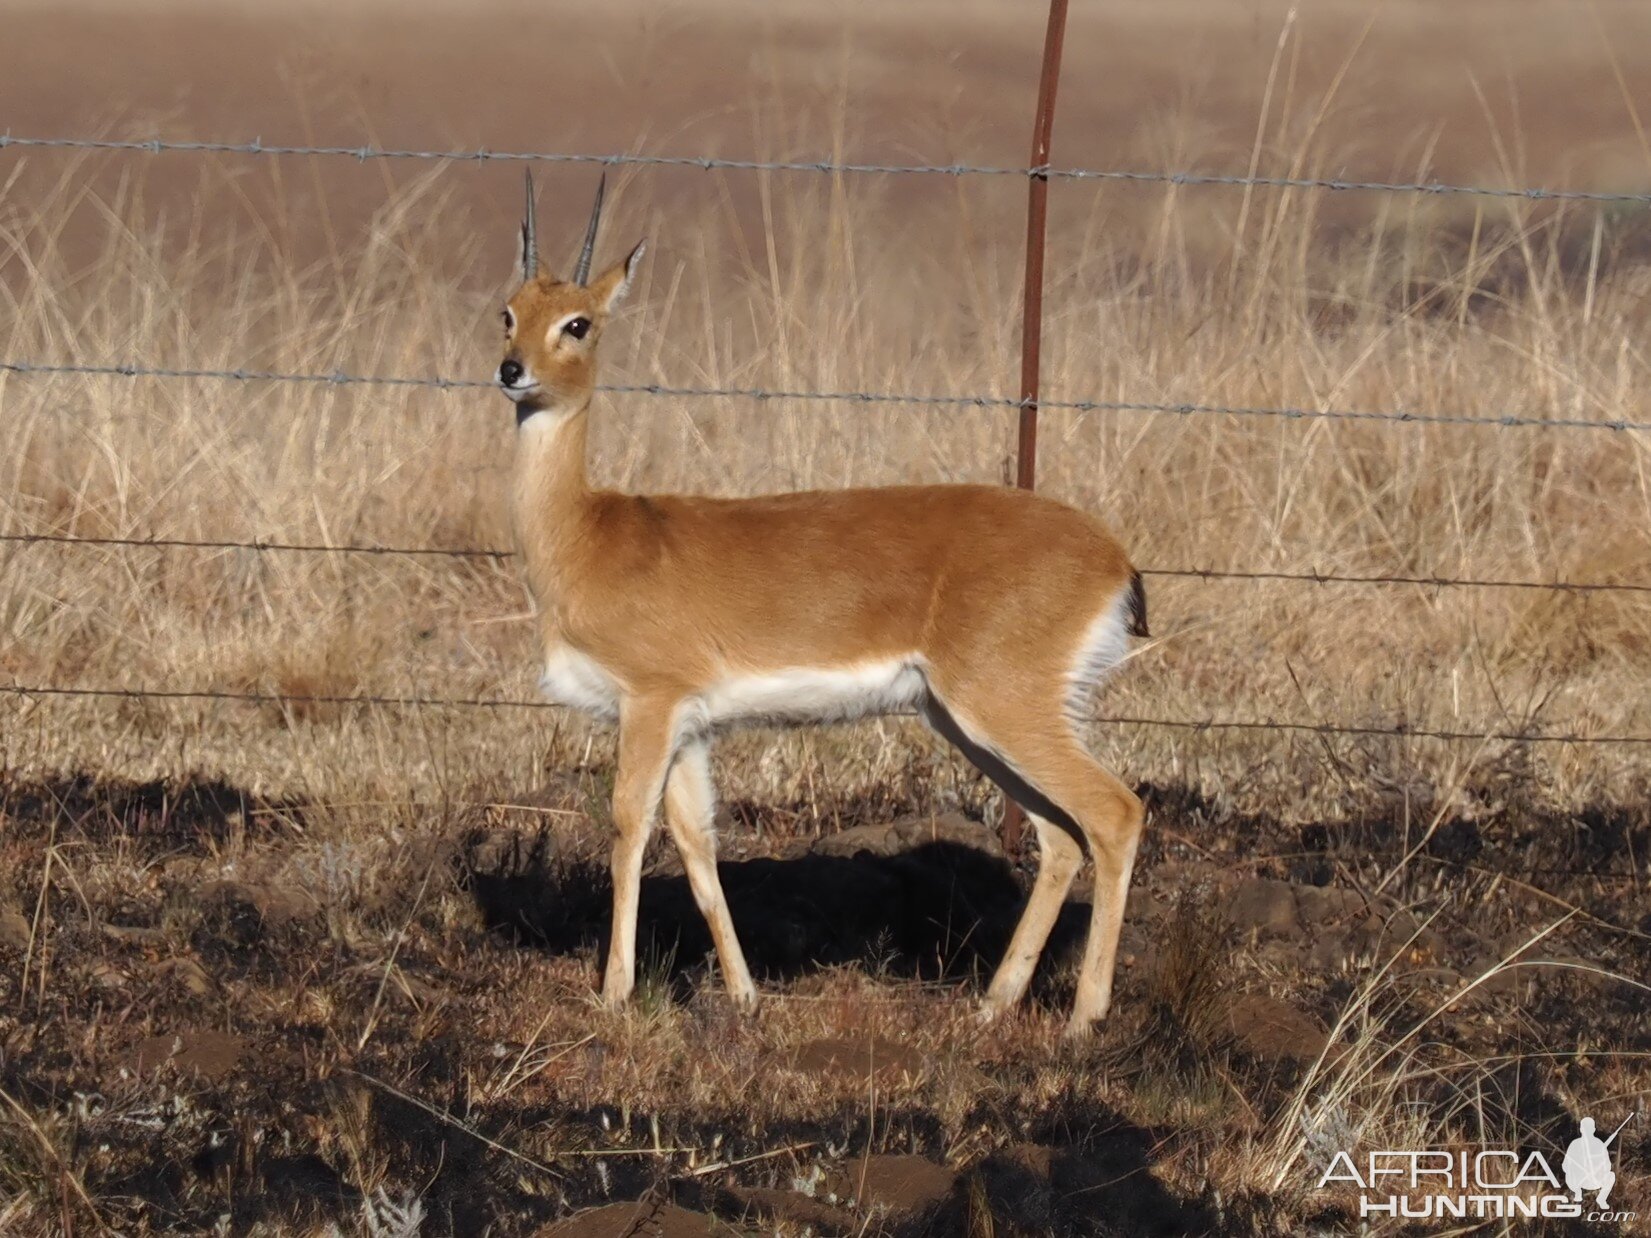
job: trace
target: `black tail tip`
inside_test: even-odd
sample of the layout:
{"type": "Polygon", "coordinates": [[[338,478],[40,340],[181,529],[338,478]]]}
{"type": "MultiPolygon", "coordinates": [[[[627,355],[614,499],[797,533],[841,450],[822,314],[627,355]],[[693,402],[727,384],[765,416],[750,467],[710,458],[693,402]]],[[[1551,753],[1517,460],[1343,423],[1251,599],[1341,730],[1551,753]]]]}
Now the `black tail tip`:
{"type": "Polygon", "coordinates": [[[1128,603],[1129,633],[1134,636],[1145,638],[1150,636],[1146,598],[1141,574],[1137,570],[1131,574],[1128,603]]]}

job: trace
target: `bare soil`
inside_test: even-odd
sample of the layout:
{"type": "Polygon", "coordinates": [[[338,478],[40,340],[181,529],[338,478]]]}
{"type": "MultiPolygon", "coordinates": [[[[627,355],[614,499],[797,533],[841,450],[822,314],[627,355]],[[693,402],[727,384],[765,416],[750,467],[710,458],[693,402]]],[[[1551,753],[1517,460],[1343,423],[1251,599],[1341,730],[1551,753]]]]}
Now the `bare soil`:
{"type": "MultiPolygon", "coordinates": [[[[329,875],[281,861],[305,829],[303,804],[268,804],[224,786],[120,786],[90,780],[6,787],[5,907],[29,932],[6,935],[0,1084],[64,1163],[28,1151],[10,1128],[13,1182],[50,1199],[67,1164],[108,1223],[145,1232],[193,1232],[228,1214],[235,1232],[308,1232],[329,1219],[349,1227],[380,1192],[416,1192],[439,1232],[713,1234],[784,1225],[842,1234],[963,1232],[968,1225],[1025,1234],[1264,1233],[1283,1225],[1351,1226],[1346,1201],[1311,1189],[1312,1164],[1294,1165],[1289,1190],[1238,1189],[1222,1158],[1264,1141],[1306,1077],[1332,1078],[1424,1018],[1427,1043],[1410,1046],[1416,1082],[1393,1097],[1468,1141],[1506,1137],[1548,1152],[1571,1136],[1577,1107],[1599,1114],[1643,1086],[1651,1008],[1641,981],[1650,919],[1626,857],[1651,847],[1651,820],[1627,813],[1590,820],[1445,819],[1424,839],[1393,815],[1307,828],[1233,817],[1177,788],[1145,788],[1155,820],[1130,905],[1118,1007],[1102,1034],[1076,1048],[1057,1040],[1088,906],[1068,904],[1026,1013],[989,1029],[974,1025],[971,1002],[1014,923],[1025,878],[966,819],[913,817],[813,839],[746,827],[730,830],[722,878],[767,1001],[743,1020],[720,997],[704,930],[683,879],[663,852],[643,885],[644,977],[636,1009],[616,1017],[591,1004],[608,909],[598,821],[456,820],[387,860],[371,898],[341,850],[329,875]],[[77,880],[40,876],[49,854],[77,880]],[[1519,1052],[1525,1041],[1577,1053],[1519,1052]],[[1357,995],[1386,970],[1367,1008],[1357,995]]],[[[1651,1158],[1627,1142],[1618,1167],[1624,1207],[1645,1208],[1651,1158]]],[[[579,792],[562,786],[537,798],[572,806],[579,792]]]]}

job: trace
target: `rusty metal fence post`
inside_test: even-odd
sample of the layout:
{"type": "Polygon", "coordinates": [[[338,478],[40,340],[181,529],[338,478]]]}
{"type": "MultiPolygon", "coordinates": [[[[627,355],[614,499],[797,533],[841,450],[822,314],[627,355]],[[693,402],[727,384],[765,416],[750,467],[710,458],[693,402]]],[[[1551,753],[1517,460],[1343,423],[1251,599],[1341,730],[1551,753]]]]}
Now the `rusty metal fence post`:
{"type": "MultiPolygon", "coordinates": [[[[1020,489],[1035,489],[1044,265],[1047,211],[1049,155],[1069,0],[1050,0],[1029,163],[1028,199],[1023,307],[1022,354],[1016,476],[1020,489]]],[[[1025,815],[1014,801],[1006,798],[1000,837],[1006,854],[1013,857],[1024,843],[1025,815]]]]}
{"type": "Polygon", "coordinates": [[[1044,264],[1050,148],[1068,5],[1067,0],[1051,0],[1042,64],[1038,100],[1030,155],[1023,316],[1019,433],[1017,461],[1017,486],[1027,490],[1035,487],[1044,264]]]}

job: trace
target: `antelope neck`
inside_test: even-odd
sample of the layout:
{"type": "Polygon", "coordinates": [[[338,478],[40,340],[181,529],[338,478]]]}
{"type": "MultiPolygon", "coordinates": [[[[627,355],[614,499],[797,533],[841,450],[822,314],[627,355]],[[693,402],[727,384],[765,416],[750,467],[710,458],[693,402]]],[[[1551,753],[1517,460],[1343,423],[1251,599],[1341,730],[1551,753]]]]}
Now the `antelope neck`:
{"type": "Polygon", "coordinates": [[[570,411],[541,410],[539,414],[522,419],[518,431],[512,482],[513,519],[530,578],[536,589],[552,587],[566,550],[577,537],[590,500],[585,461],[589,398],[570,411]]]}

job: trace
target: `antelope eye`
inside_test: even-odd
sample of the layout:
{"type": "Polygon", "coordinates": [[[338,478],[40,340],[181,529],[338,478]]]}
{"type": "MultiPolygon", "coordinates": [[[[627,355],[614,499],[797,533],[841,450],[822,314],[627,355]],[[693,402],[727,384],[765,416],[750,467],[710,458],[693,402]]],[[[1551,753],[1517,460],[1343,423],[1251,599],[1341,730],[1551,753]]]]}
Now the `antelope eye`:
{"type": "Polygon", "coordinates": [[[576,340],[583,340],[587,335],[592,325],[590,319],[583,317],[576,317],[567,322],[562,328],[563,332],[576,340]]]}
{"type": "Polygon", "coordinates": [[[508,333],[514,329],[515,325],[515,320],[512,311],[507,307],[502,312],[501,316],[505,330],[508,333]]]}

